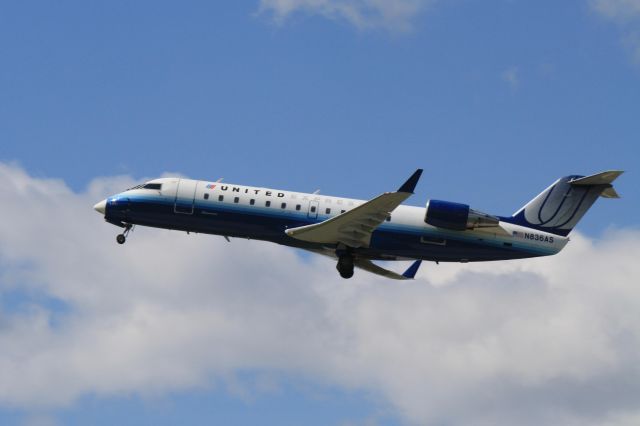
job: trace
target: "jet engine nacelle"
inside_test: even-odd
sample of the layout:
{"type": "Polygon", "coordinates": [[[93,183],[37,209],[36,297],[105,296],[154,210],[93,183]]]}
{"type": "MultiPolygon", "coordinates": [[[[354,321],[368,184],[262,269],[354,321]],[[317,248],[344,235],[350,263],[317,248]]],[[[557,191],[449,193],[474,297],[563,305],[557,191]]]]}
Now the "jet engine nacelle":
{"type": "Polygon", "coordinates": [[[468,205],[459,203],[437,200],[428,200],[426,207],[425,222],[433,226],[453,230],[463,231],[480,227],[491,227],[498,226],[499,222],[499,218],[471,209],[468,205]]]}

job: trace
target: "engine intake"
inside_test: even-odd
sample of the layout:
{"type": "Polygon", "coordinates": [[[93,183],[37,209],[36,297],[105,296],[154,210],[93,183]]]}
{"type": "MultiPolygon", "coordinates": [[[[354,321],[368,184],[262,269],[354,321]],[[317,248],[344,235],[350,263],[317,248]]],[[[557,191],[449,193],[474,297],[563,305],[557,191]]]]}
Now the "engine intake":
{"type": "Polygon", "coordinates": [[[426,207],[425,222],[433,226],[453,230],[461,231],[483,227],[493,227],[498,226],[499,220],[497,217],[471,209],[468,205],[464,204],[438,200],[428,200],[426,207]]]}

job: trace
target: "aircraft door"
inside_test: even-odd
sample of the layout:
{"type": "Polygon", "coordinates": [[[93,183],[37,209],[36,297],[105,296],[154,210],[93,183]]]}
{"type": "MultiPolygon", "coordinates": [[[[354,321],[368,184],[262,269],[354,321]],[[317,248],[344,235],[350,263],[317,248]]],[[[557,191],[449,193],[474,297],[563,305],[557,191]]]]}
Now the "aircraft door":
{"type": "Polygon", "coordinates": [[[317,219],[319,207],[319,202],[317,201],[310,201],[309,203],[308,216],[311,219],[317,219]]]}
{"type": "Polygon", "coordinates": [[[178,182],[175,201],[174,212],[184,214],[193,214],[194,209],[195,195],[197,185],[198,181],[187,179],[180,179],[178,182]]]}

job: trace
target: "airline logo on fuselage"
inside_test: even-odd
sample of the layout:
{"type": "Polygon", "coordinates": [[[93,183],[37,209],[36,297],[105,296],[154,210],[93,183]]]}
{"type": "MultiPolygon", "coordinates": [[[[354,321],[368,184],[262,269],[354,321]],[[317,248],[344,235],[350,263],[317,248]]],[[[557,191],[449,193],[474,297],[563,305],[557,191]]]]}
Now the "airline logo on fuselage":
{"type": "MultiPolygon", "coordinates": [[[[266,196],[275,196],[281,198],[285,197],[285,193],[279,192],[274,193],[273,191],[257,189],[243,188],[234,186],[230,187],[227,185],[220,185],[219,189],[222,191],[228,191],[248,194],[251,193],[255,195],[262,193],[266,196]]],[[[209,184],[205,186],[208,189],[215,189],[217,185],[213,184],[209,184]]]]}

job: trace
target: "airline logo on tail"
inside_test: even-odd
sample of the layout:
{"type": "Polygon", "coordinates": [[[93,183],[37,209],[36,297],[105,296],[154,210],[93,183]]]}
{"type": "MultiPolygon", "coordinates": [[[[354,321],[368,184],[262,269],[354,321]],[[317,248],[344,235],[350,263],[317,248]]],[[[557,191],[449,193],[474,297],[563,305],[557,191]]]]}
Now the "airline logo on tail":
{"type": "MultiPolygon", "coordinates": [[[[617,198],[618,196],[611,184],[623,171],[608,171],[586,177],[574,175],[565,177],[558,180],[516,213],[512,218],[513,222],[536,229],[565,236],[570,232],[593,204],[598,197],[617,198]]],[[[532,234],[532,240],[537,236],[532,234]]]]}

